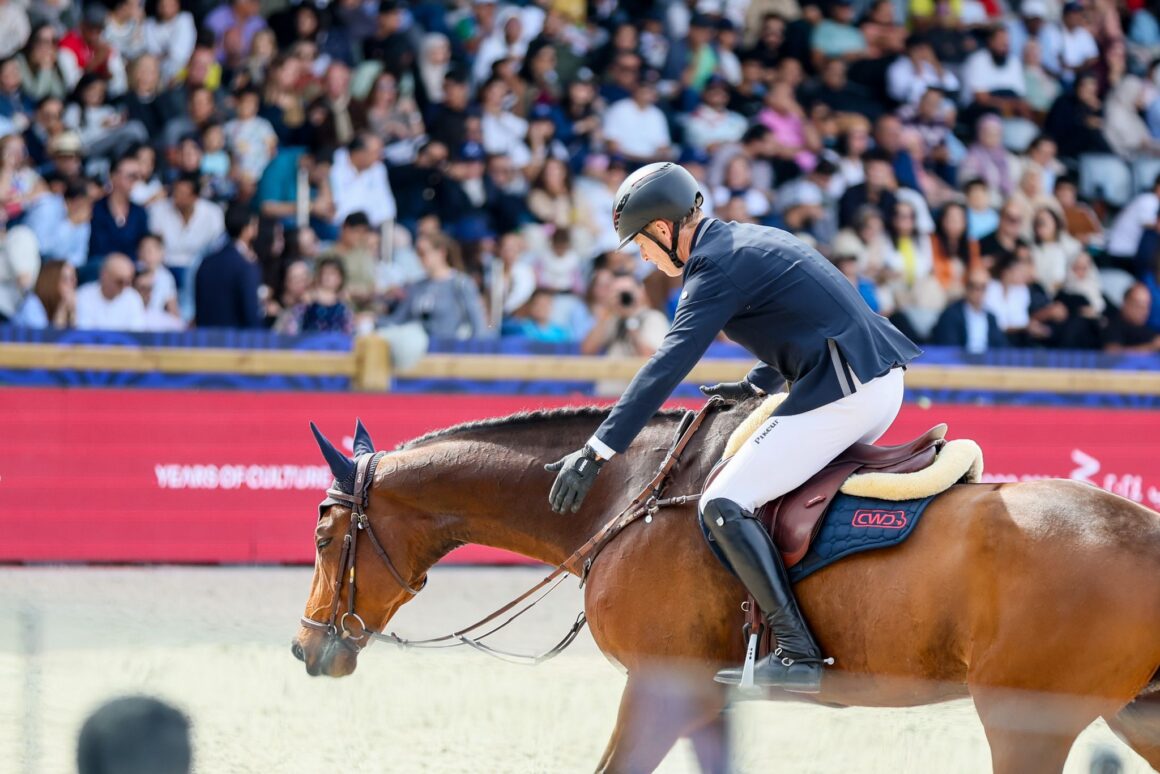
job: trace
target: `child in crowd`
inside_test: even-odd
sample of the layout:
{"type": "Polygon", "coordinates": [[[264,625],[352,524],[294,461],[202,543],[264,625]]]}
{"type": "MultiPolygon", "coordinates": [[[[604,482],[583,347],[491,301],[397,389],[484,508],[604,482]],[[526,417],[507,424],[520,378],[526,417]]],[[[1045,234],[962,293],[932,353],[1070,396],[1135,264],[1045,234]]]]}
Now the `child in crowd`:
{"type": "Polygon", "coordinates": [[[147,234],[139,243],[137,253],[137,267],[139,274],[147,272],[151,275],[149,281],[151,293],[147,299],[142,292],[143,301],[145,300],[147,313],[166,313],[175,317],[180,316],[177,295],[177,287],[174,275],[164,264],[165,250],[162,238],[155,234],[147,234]]]}
{"type": "Polygon", "coordinates": [[[226,140],[223,128],[219,123],[210,123],[203,130],[201,140],[201,160],[198,170],[213,199],[218,201],[230,198],[237,188],[231,174],[231,159],[226,147],[226,140]]]}
{"type": "Polygon", "coordinates": [[[259,116],[260,93],[256,87],[246,87],[240,91],[237,97],[237,117],[226,123],[224,129],[225,142],[234,158],[242,186],[254,187],[277,150],[277,137],[269,121],[259,116]]]}
{"type": "Polygon", "coordinates": [[[286,311],[274,326],[277,332],[291,334],[318,332],[338,332],[350,334],[354,333],[354,318],[350,308],[344,303],[345,270],[341,261],[336,258],[326,258],[318,261],[314,286],[303,302],[286,311]]]}
{"type": "Polygon", "coordinates": [[[535,256],[535,271],[537,285],[542,288],[565,293],[582,294],[584,286],[583,269],[579,255],[572,248],[569,230],[557,228],[551,235],[549,250],[537,252],[535,256]]]}
{"type": "Polygon", "coordinates": [[[990,189],[984,181],[976,178],[967,182],[965,186],[965,191],[967,199],[967,229],[969,239],[977,240],[995,231],[999,224],[999,215],[991,203],[991,196],[990,189]]]}

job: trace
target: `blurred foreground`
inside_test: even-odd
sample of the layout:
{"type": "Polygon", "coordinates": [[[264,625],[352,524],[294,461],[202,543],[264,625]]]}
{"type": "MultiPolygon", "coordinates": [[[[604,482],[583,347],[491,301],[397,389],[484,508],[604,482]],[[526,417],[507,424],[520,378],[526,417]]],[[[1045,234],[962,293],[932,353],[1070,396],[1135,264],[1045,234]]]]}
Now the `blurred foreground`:
{"type": "MultiPolygon", "coordinates": [[[[309,568],[2,568],[0,573],[0,757],[6,771],[44,774],[74,771],[75,738],[86,715],[108,697],[126,693],[150,693],[177,705],[193,719],[196,772],[313,772],[326,765],[385,772],[585,772],[596,765],[615,720],[623,676],[601,656],[586,631],[560,658],[535,668],[505,664],[473,651],[401,652],[377,643],[362,655],[357,673],[343,680],[310,678],[288,650],[311,581],[309,568]]],[[[989,772],[989,756],[981,728],[968,701],[903,710],[833,710],[793,703],[747,702],[732,709],[738,771],[849,772],[989,772]]],[[[428,588],[399,614],[391,628],[411,638],[442,634],[479,618],[541,578],[542,569],[454,568],[433,570],[428,588]]],[[[571,582],[506,631],[495,643],[524,652],[538,651],[560,639],[580,607],[580,593],[571,582]]],[[[1123,758],[1125,773],[1151,770],[1100,723],[1087,730],[1073,750],[1066,772],[1087,772],[1097,750],[1112,748],[1123,758]]],[[[661,772],[697,771],[691,748],[685,741],[665,760],[661,772]]]]}

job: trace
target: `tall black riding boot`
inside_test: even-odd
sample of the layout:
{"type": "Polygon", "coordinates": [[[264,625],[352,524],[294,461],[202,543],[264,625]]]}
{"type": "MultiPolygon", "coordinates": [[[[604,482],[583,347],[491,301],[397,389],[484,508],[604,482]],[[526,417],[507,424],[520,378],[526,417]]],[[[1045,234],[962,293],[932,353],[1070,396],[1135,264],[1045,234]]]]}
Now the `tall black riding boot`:
{"type": "MultiPolygon", "coordinates": [[[[766,622],[775,636],[779,648],[755,665],[754,683],[761,686],[781,686],[790,692],[817,693],[820,689],[823,661],[820,651],[800,613],[781,556],[763,526],[748,512],[732,501],[718,498],[705,505],[703,511],[705,523],[719,547],[766,616],[766,622]]],[[[715,679],[721,683],[740,684],[742,677],[742,667],[720,670],[715,679]]]]}

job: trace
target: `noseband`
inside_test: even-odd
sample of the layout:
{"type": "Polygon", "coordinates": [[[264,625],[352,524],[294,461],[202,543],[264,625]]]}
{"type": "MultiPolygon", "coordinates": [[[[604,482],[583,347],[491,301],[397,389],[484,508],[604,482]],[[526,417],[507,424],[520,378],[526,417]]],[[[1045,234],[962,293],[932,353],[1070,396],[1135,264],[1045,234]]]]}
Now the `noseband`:
{"type": "Polygon", "coordinates": [[[356,462],[356,471],[353,493],[344,492],[335,485],[326,491],[330,499],[349,506],[351,510],[350,524],[345,535],[333,592],[333,598],[329,620],[325,622],[303,616],[300,620],[303,626],[323,632],[357,654],[367,643],[372,635],[363,620],[355,611],[356,575],[355,569],[357,541],[360,532],[365,532],[374,549],[400,587],[409,595],[417,595],[426,584],[426,574],[415,589],[397,569],[375,534],[366,512],[375,470],[385,451],[362,454],[356,462]],[[347,609],[340,618],[338,613],[344,577],[348,583],[347,609]],[[358,628],[352,628],[347,624],[352,620],[358,628]]]}

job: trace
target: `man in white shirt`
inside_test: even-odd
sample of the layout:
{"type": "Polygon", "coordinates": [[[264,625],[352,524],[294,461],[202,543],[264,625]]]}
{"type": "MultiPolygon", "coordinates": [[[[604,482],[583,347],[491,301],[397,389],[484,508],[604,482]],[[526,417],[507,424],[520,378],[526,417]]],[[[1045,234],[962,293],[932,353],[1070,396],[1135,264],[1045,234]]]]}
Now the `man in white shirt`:
{"type": "Polygon", "coordinates": [[[1152,190],[1138,195],[1116,216],[1107,232],[1107,254],[1121,261],[1134,261],[1144,230],[1155,226],[1160,215],[1160,177],[1157,177],[1152,190]]]}
{"type": "Polygon", "coordinates": [[[1098,46],[1090,31],[1084,26],[1083,7],[1080,2],[1068,2],[1063,7],[1063,25],[1047,25],[1039,35],[1041,47],[1041,62],[1045,70],[1059,78],[1066,83],[1070,83],[1078,71],[1086,69],[1097,63],[1100,54],[1098,46]]]}
{"type": "Polygon", "coordinates": [[[634,89],[632,97],[617,101],[606,110],[604,122],[604,133],[611,153],[620,155],[633,162],[643,164],[670,159],[672,155],[672,142],[667,121],[663,112],[656,107],[657,93],[655,85],[643,77],[634,89]]]}
{"type": "Polygon", "coordinates": [[[964,65],[961,101],[963,105],[978,105],[1005,113],[1021,113],[1026,104],[1022,99],[1025,93],[1023,70],[1020,60],[1010,55],[1008,31],[1003,27],[993,27],[989,34],[986,47],[970,55],[964,65]]]}
{"type": "Polygon", "coordinates": [[[959,88],[958,78],[949,70],[944,68],[935,55],[933,48],[927,39],[919,34],[912,34],[906,40],[906,53],[894,61],[888,68],[886,74],[888,95],[899,103],[917,104],[929,88],[936,88],[948,93],[955,93],[959,88]]]}
{"type": "Polygon", "coordinates": [[[330,179],[336,213],[333,222],[339,226],[349,214],[360,210],[366,214],[372,226],[377,229],[386,221],[394,220],[397,212],[395,199],[389,183],[386,168],[382,161],[383,147],[382,141],[371,132],[363,132],[358,134],[348,149],[341,149],[335,153],[330,179]]]}
{"type": "Polygon", "coordinates": [[[76,325],[77,329],[98,330],[140,331],[145,329],[145,308],[141,296],[132,286],[135,272],[132,261],[125,255],[118,253],[108,254],[102,264],[99,280],[81,286],[76,293],[76,325]]]}
{"type": "Polygon", "coordinates": [[[746,132],[747,122],[743,116],[727,109],[729,94],[727,84],[722,78],[714,76],[707,83],[701,97],[702,102],[688,118],[686,126],[686,140],[689,145],[712,153],[725,144],[738,142],[746,132]]]}
{"type": "Polygon", "coordinates": [[[190,267],[214,245],[224,233],[224,217],[220,206],[200,197],[200,182],[195,174],[184,174],[171,185],[170,198],[159,200],[149,208],[149,223],[150,231],[160,236],[166,248],[167,253],[166,262],[168,266],[186,268],[190,267]]]}
{"type": "Polygon", "coordinates": [[[27,215],[25,223],[35,233],[42,255],[65,260],[77,269],[85,264],[88,258],[93,202],[88,186],[84,181],[69,181],[63,195],[51,193],[42,196],[35,204],[27,215]]]}

